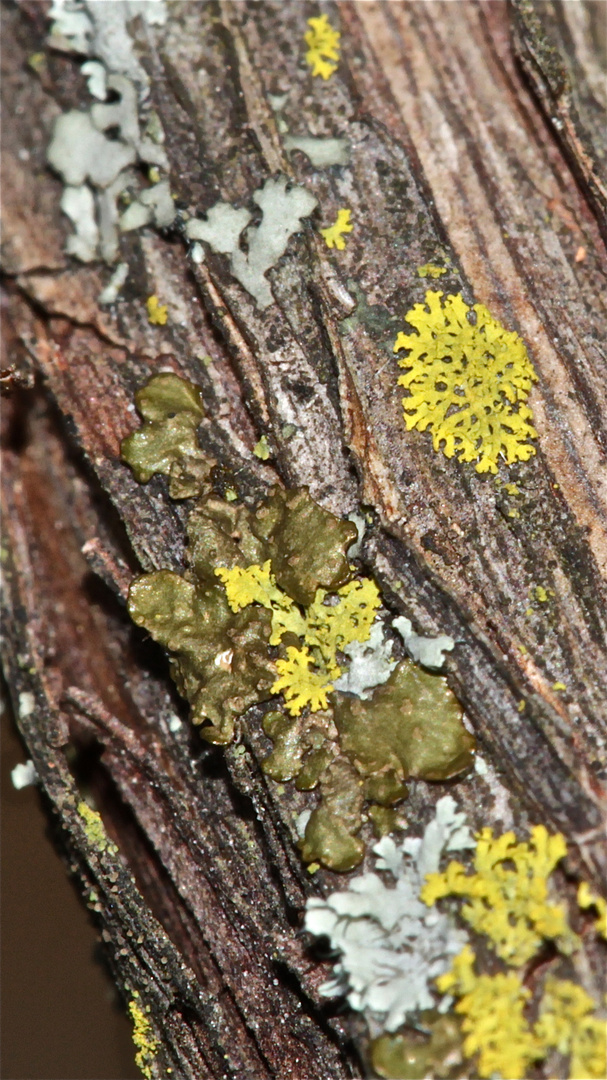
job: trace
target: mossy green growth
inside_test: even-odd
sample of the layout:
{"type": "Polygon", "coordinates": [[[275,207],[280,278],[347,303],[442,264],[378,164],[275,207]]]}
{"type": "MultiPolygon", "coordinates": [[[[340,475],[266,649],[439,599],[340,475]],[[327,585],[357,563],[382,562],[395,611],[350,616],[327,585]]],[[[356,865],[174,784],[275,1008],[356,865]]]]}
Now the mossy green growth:
{"type": "Polygon", "coordinates": [[[132,469],[137,481],[147,483],[155,473],[169,477],[169,493],[172,498],[181,499],[198,495],[205,487],[210,472],[215,462],[204,454],[198,443],[197,428],[204,414],[200,390],[193,384],[172,373],[161,373],[150,378],[143,388],[135,394],[137,408],[144,421],[140,428],[121,442],[121,457],[132,469]]]}
{"type": "Polygon", "coordinates": [[[446,1080],[467,1075],[467,1071],[463,1073],[462,1035],[459,1021],[453,1014],[441,1015],[435,1010],[421,1012],[419,1019],[419,1031],[404,1029],[399,1032],[383,1034],[371,1042],[371,1063],[375,1074],[387,1080],[422,1080],[429,1076],[442,1080],[446,1080]]]}
{"type": "Polygon", "coordinates": [[[276,668],[268,653],[272,617],[265,609],[250,607],[234,614],[228,606],[224,589],[218,584],[209,585],[199,579],[191,582],[169,570],[139,576],[130,587],[128,606],[131,617],[137,625],[145,627],[154,639],[170,652],[172,674],[179,691],[192,705],[192,722],[205,725],[201,733],[207,741],[221,744],[230,742],[233,737],[235,719],[254,703],[266,700],[271,696],[270,689],[276,677],[276,668]]]}
{"type": "Polygon", "coordinates": [[[255,510],[208,495],[198,501],[188,520],[188,570],[184,576],[165,570],[137,577],[129,590],[128,610],[135,623],[144,628],[170,652],[173,676],[181,694],[191,703],[193,723],[203,724],[202,735],[208,742],[228,744],[234,736],[234,722],[250,705],[268,700],[278,672],[268,650],[272,626],[272,611],[254,604],[235,611],[230,607],[224,586],[217,580],[217,567],[243,567],[270,560],[299,596],[348,580],[351,575],[346,553],[356,531],[351,522],[343,522],[316,505],[305,490],[288,492],[276,490],[255,510]],[[312,556],[305,560],[306,543],[310,545],[312,556]]]}
{"type": "Polygon", "coordinates": [[[294,780],[299,791],[319,788],[321,800],[309,818],[301,846],[304,861],[316,861],[336,871],[350,870],[362,861],[365,846],[360,838],[365,800],[372,804],[369,811],[376,832],[381,835],[395,826],[395,814],[391,808],[407,796],[406,780],[411,777],[429,780],[447,780],[471,766],[474,740],[463,725],[461,709],[443,678],[423,671],[407,659],[399,664],[387,682],[375,690],[368,702],[336,692],[329,696],[334,710],[289,718],[278,712],[267,713],[263,730],[275,742],[273,751],[261,766],[276,781],[294,780]]]}

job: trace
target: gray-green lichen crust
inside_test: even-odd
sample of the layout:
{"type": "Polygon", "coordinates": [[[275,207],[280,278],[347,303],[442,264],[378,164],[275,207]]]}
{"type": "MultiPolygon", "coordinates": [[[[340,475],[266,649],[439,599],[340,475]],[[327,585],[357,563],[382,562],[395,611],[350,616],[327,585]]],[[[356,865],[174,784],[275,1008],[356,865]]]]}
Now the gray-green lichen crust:
{"type": "MultiPolygon", "coordinates": [[[[207,478],[213,464],[198,444],[197,432],[203,413],[199,388],[167,372],[151,379],[135,398],[144,424],[122,443],[122,456],[142,483],[158,472],[169,477],[169,493],[176,498],[197,496],[187,522],[187,568],[183,575],[167,570],[138,576],[130,586],[128,608],[132,619],[168,651],[177,688],[191,705],[193,722],[200,725],[203,739],[222,745],[233,739],[236,721],[253,705],[274,700],[276,706],[264,714],[263,730],[274,746],[261,765],[266,775],[278,782],[293,781],[299,792],[315,792],[300,846],[303,859],[340,871],[351,870],[364,856],[363,824],[370,819],[377,836],[396,827],[396,806],[407,796],[407,779],[447,780],[471,765],[474,741],[463,725],[461,709],[442,677],[426,672],[407,658],[397,663],[389,678],[363,699],[326,685],[326,707],[314,712],[281,706],[281,698],[271,692],[287,653],[301,653],[304,630],[319,604],[341,603],[337,592],[351,581],[355,572],[347,554],[358,533],[352,521],[342,521],[315,503],[305,489],[288,491],[276,487],[254,509],[211,495],[207,478]],[[271,640],[275,609],[255,600],[232,604],[217,569],[261,572],[269,563],[277,592],[291,604],[288,630],[271,640]]],[[[309,636],[312,665],[322,664],[322,653],[309,636]]],[[[348,657],[337,648],[334,661],[338,671],[348,664],[348,657]]],[[[368,578],[360,584],[375,588],[368,578]]]]}

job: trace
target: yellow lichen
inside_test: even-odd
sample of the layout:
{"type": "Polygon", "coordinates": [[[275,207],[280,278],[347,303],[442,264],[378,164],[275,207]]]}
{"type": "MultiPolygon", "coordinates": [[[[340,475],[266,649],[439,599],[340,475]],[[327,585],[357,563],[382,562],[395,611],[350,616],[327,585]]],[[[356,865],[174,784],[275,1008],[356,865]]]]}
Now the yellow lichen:
{"type": "Polygon", "coordinates": [[[427,263],[417,269],[417,275],[421,278],[430,278],[435,279],[448,272],[446,267],[436,265],[432,263],[427,263]]]}
{"type": "Polygon", "coordinates": [[[340,33],[333,28],[329,22],[327,14],[308,19],[307,23],[310,28],[303,37],[308,48],[305,57],[307,63],[310,67],[312,76],[319,76],[325,80],[329,79],[336,69],[339,60],[340,38],[340,33]]]}
{"type": "Polygon", "coordinates": [[[434,449],[463,462],[476,462],[476,471],[496,473],[500,456],[509,464],[528,460],[536,451],[528,440],[538,436],[531,423],[532,413],[526,403],[532,385],[537,379],[523,343],[516,333],[506,331],[481,303],[468,307],[461,295],[448,295],[442,303],[442,291],[427,291],[424,304],[417,304],[404,316],[417,332],[411,334],[399,333],[393,351],[408,350],[410,354],[398,364],[408,371],[398,381],[410,394],[403,401],[406,429],[431,430],[434,449]]]}
{"type": "Polygon", "coordinates": [[[332,690],[331,681],[339,677],[341,671],[335,654],[353,641],[367,642],[380,601],[378,588],[371,579],[365,578],[349,582],[331,595],[332,603],[325,602],[329,596],[326,590],[317,588],[313,602],[304,611],[277,585],[269,561],[248,567],[217,567],[215,573],[224,585],[231,610],[237,612],[255,602],[272,611],[272,629],[269,645],[278,645],[285,634],[289,633],[303,639],[301,650],[291,645],[287,650],[287,658],[276,661],[280,677],[271,689],[273,693],[285,692],[286,706],[291,715],[298,715],[306,703],[313,708],[327,708],[326,694],[332,690]],[[313,701],[323,701],[322,705],[313,706],[313,701]]]}
{"type": "Polygon", "coordinates": [[[287,649],[287,658],[277,660],[276,665],[279,677],[272,687],[272,693],[284,693],[286,708],[293,715],[299,715],[303,707],[308,705],[312,712],[328,708],[327,693],[333,690],[333,686],[328,682],[326,672],[310,670],[313,660],[306,645],[301,649],[290,646],[287,649]]]}
{"type": "Polygon", "coordinates": [[[151,1080],[152,1074],[152,1064],[158,1052],[160,1044],[158,1039],[153,1036],[150,1020],[138,1002],[139,994],[135,991],[132,999],[129,1003],[129,1012],[134,1025],[132,1037],[137,1050],[135,1062],[146,1080],[151,1080]]]}
{"type": "Polygon", "coordinates": [[[146,307],[148,315],[148,320],[151,325],[162,325],[166,324],[168,316],[166,306],[160,305],[157,295],[151,295],[146,302],[146,307]]]}
{"type": "Polygon", "coordinates": [[[569,1074],[572,1080],[603,1080],[607,1070],[605,1022],[594,1016],[595,1003],[582,987],[570,981],[549,977],[546,981],[545,991],[540,1007],[539,1019],[534,1028],[534,1034],[543,1051],[543,1057],[551,1048],[570,1057],[569,1074]]]}
{"type": "Polygon", "coordinates": [[[321,229],[320,231],[328,248],[336,247],[339,251],[345,249],[345,242],[344,235],[353,231],[353,226],[350,222],[351,211],[348,209],[340,209],[335,223],[327,229],[321,229]]]}
{"type": "Polygon", "coordinates": [[[603,937],[607,939],[607,903],[603,897],[594,893],[586,882],[581,882],[578,889],[577,898],[579,906],[583,909],[587,909],[593,907],[597,910],[598,914],[595,924],[596,931],[603,937]]]}
{"type": "Polygon", "coordinates": [[[437,979],[437,986],[442,993],[454,994],[458,999],[455,1010],[463,1016],[462,1030],[465,1035],[463,1049],[466,1056],[471,1058],[478,1053],[478,1074],[484,1078],[496,1074],[509,1080],[521,1080],[528,1075],[528,1066],[543,1055],[524,1017],[524,1008],[531,995],[516,973],[511,972],[494,975],[477,975],[474,970],[475,954],[468,944],[455,959],[451,970],[437,979]]]}
{"type": "Polygon", "coordinates": [[[101,851],[112,850],[116,850],[109,838],[106,831],[101,817],[98,812],[92,809],[84,800],[78,803],[77,810],[84,822],[85,830],[87,838],[90,844],[101,851]]]}
{"type": "Polygon", "coordinates": [[[237,566],[230,569],[223,567],[216,568],[215,573],[220,579],[224,585],[228,602],[232,611],[237,612],[252,603],[256,602],[271,610],[274,603],[280,603],[286,595],[277,587],[274,577],[271,572],[271,561],[267,560],[262,566],[252,565],[246,569],[237,566]]]}
{"type": "Polygon", "coordinates": [[[538,825],[532,831],[530,843],[517,843],[512,831],[494,839],[492,829],[486,827],[480,832],[474,859],[475,874],[469,875],[458,861],[452,861],[444,872],[429,874],[420,897],[430,906],[444,896],[455,895],[467,898],[469,902],[462,907],[461,914],[472,927],[489,938],[498,956],[511,966],[521,966],[534,955],[544,940],[555,940],[563,951],[571,951],[579,941],[568,926],[563,906],[548,902],[548,876],[566,852],[566,843],[561,834],[549,835],[544,826],[538,825]]]}
{"type": "Polygon", "coordinates": [[[270,459],[271,453],[266,435],[264,433],[260,438],[254,448],[253,452],[255,456],[264,461],[270,459]]]}
{"type": "Polygon", "coordinates": [[[531,1028],[525,1016],[525,1008],[532,995],[516,972],[478,975],[474,970],[475,954],[468,944],[454,960],[451,970],[436,980],[439,992],[452,994],[458,999],[454,1010],[463,1016],[462,1030],[466,1037],[463,1046],[464,1052],[469,1059],[478,1054],[478,1074],[483,1078],[497,1075],[507,1080],[522,1080],[532,1063],[542,1061],[552,1050],[569,1057],[569,1075],[572,1080],[603,1080],[606,1069],[605,1038],[605,1023],[594,1015],[594,1001],[582,988],[571,981],[548,977],[540,1004],[538,1022],[531,1028]]]}
{"type": "Polygon", "coordinates": [[[566,686],[563,682],[557,681],[552,685],[552,689],[556,691],[566,691],[567,687],[566,686]]]}

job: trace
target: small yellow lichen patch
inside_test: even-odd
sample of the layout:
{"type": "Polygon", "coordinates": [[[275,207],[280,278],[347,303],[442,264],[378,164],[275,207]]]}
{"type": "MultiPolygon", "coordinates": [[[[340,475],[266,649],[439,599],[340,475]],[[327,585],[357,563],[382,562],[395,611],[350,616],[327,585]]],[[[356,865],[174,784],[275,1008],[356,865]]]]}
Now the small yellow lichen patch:
{"type": "Polygon", "coordinates": [[[447,272],[447,268],[430,263],[427,263],[417,269],[417,275],[421,278],[430,278],[434,279],[438,278],[447,272]]]}
{"type": "Polygon", "coordinates": [[[566,853],[566,844],[562,834],[549,835],[545,827],[540,825],[533,828],[530,843],[517,843],[513,832],[508,832],[495,839],[491,828],[484,828],[479,834],[474,860],[475,875],[468,875],[460,862],[452,861],[444,872],[429,874],[421,894],[422,900],[430,906],[444,896],[456,895],[468,898],[469,902],[462,907],[461,914],[472,927],[489,938],[498,956],[511,966],[521,966],[531,958],[546,939],[556,941],[564,952],[571,952],[579,942],[569,927],[563,906],[548,902],[548,876],[566,853]]]}
{"type": "Polygon", "coordinates": [[[567,687],[565,686],[567,685],[562,682],[558,681],[554,683],[553,684],[552,689],[556,691],[566,691],[567,687]]]}
{"type": "Polygon", "coordinates": [[[568,980],[560,980],[550,977],[546,981],[545,993],[541,1003],[539,1020],[534,1028],[534,1035],[543,1048],[545,1054],[553,1048],[563,1055],[570,1055],[569,1074],[572,1080],[578,1080],[583,1077],[587,1080],[603,1080],[607,1069],[606,1052],[605,1022],[594,1016],[595,1003],[583,988],[568,980]]]}
{"type": "Polygon", "coordinates": [[[231,569],[224,567],[216,568],[215,573],[224,584],[229,605],[233,611],[237,612],[252,603],[258,603],[272,611],[272,632],[269,643],[273,645],[279,644],[283,634],[290,632],[300,636],[306,635],[307,622],[292,599],[277,586],[271,570],[271,563],[269,559],[263,566],[253,565],[247,568],[235,567],[231,569]]]}
{"type": "Polygon", "coordinates": [[[596,931],[603,937],[607,939],[607,903],[604,898],[592,892],[587,882],[583,882],[579,885],[577,897],[579,906],[583,909],[587,909],[594,906],[598,912],[598,917],[595,923],[596,931]]]}
{"type": "Polygon", "coordinates": [[[495,1074],[513,1080],[521,1080],[528,1075],[528,1066],[542,1055],[525,1019],[523,1009],[531,995],[515,972],[501,973],[494,976],[476,974],[474,970],[475,954],[468,944],[455,959],[451,971],[437,979],[437,986],[442,993],[452,993],[459,998],[455,1007],[456,1011],[463,1015],[462,1030],[466,1037],[463,1045],[464,1053],[470,1058],[479,1053],[478,1074],[484,1078],[495,1074]]]}
{"type": "Polygon", "coordinates": [[[312,71],[312,76],[320,76],[325,80],[329,79],[336,69],[339,60],[340,38],[340,33],[333,28],[329,22],[327,14],[312,18],[307,21],[310,28],[303,37],[308,49],[305,58],[312,71]]]}
{"type": "Polygon", "coordinates": [[[509,464],[527,460],[536,452],[529,440],[538,436],[531,423],[532,414],[526,402],[533,383],[537,378],[522,341],[516,333],[506,331],[490,314],[485,305],[475,304],[471,309],[460,295],[448,295],[442,303],[443,292],[427,291],[424,305],[418,303],[404,316],[417,333],[397,335],[394,351],[408,349],[409,355],[398,364],[407,371],[398,381],[410,394],[402,400],[406,429],[431,430],[434,449],[463,462],[476,462],[476,471],[496,473],[500,456],[509,464]]]}
{"type": "Polygon", "coordinates": [[[86,802],[82,801],[77,806],[78,812],[83,819],[85,824],[85,831],[89,843],[101,851],[115,848],[108,836],[99,813],[91,808],[86,802]]]}
{"type": "Polygon", "coordinates": [[[535,596],[538,601],[542,603],[545,603],[549,601],[549,592],[542,586],[536,586],[534,592],[535,590],[535,596]]]}
{"type": "Polygon", "coordinates": [[[168,316],[167,311],[167,306],[160,305],[157,295],[152,295],[146,300],[146,305],[149,323],[153,325],[162,325],[166,324],[168,316]]]}
{"type": "Polygon", "coordinates": [[[342,250],[345,248],[345,241],[343,235],[353,231],[353,226],[350,222],[351,211],[348,209],[340,209],[335,224],[328,228],[320,230],[327,247],[342,250]]]}
{"type": "Polygon", "coordinates": [[[286,708],[293,715],[299,715],[305,705],[309,705],[312,712],[328,708],[327,695],[334,688],[328,681],[326,672],[309,670],[313,661],[306,646],[301,649],[289,646],[287,650],[287,659],[277,660],[276,665],[279,677],[272,687],[272,693],[284,693],[286,708]]]}
{"type": "Polygon", "coordinates": [[[159,1040],[153,1036],[150,1021],[136,999],[140,996],[134,991],[134,997],[129,1004],[129,1012],[134,1025],[132,1037],[137,1050],[135,1062],[146,1080],[151,1080],[152,1074],[151,1067],[159,1049],[159,1040]]]}
{"type": "Polygon", "coordinates": [[[271,457],[271,453],[266,435],[264,433],[260,438],[254,448],[253,452],[256,457],[263,461],[267,460],[271,457]]]}

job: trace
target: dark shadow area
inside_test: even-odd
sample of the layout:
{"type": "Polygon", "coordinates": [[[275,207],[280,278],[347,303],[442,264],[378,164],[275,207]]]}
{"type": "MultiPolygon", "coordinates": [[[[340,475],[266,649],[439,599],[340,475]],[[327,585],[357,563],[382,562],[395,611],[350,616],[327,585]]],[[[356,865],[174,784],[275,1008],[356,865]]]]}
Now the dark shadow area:
{"type": "Polygon", "coordinates": [[[140,1075],[135,1065],[130,1023],[97,953],[97,934],[49,839],[47,820],[37,790],[33,786],[17,791],[10,782],[11,769],[26,757],[7,708],[1,717],[2,891],[1,1077],[5,1080],[133,1080],[140,1075]]]}

